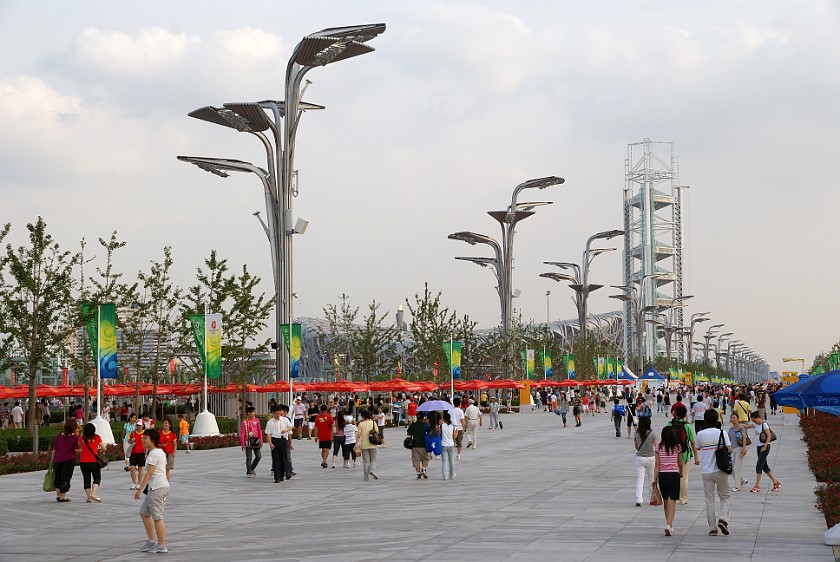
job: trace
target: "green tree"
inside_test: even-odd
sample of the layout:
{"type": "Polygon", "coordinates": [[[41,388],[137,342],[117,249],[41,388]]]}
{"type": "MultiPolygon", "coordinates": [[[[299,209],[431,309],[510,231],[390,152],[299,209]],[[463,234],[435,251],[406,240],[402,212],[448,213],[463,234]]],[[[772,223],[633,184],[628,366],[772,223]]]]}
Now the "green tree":
{"type": "Polygon", "coordinates": [[[323,312],[328,323],[328,331],[318,327],[318,331],[324,353],[329,361],[334,363],[342,378],[347,379],[351,374],[353,358],[356,352],[353,338],[355,322],[359,311],[358,307],[354,308],[349,304],[349,296],[343,293],[340,297],[341,301],[339,305],[331,304],[323,308],[323,312]],[[342,362],[339,357],[345,358],[342,362]]]}
{"type": "Polygon", "coordinates": [[[423,294],[416,293],[414,297],[414,305],[406,298],[406,304],[411,315],[409,327],[412,333],[414,343],[409,350],[413,355],[415,370],[415,374],[419,371],[427,373],[426,378],[432,378],[428,376],[436,364],[442,370],[446,369],[447,362],[443,346],[444,342],[448,342],[455,334],[457,326],[456,313],[443,305],[441,301],[441,291],[434,295],[429,290],[428,283],[425,282],[423,294]]]}
{"type": "MultiPolygon", "coordinates": [[[[37,222],[27,224],[29,235],[29,245],[14,249],[11,244],[7,244],[5,256],[0,259],[0,271],[6,271],[7,284],[0,285],[0,300],[4,314],[0,315],[0,333],[5,335],[10,346],[20,353],[19,365],[28,375],[29,386],[28,429],[33,438],[33,452],[38,450],[38,433],[36,387],[38,370],[51,368],[50,362],[62,353],[74,328],[70,314],[72,304],[73,268],[79,257],[62,250],[47,231],[45,221],[39,216],[37,222]]],[[[11,226],[7,225],[2,231],[4,236],[11,226]]]]}
{"type": "Polygon", "coordinates": [[[351,337],[353,344],[355,363],[357,370],[362,373],[367,383],[371,375],[379,375],[385,370],[395,370],[397,358],[397,347],[401,340],[401,333],[396,325],[384,326],[383,322],[389,313],[384,313],[380,316],[378,312],[381,305],[374,300],[369,306],[368,314],[363,318],[361,326],[354,326],[351,337]]]}

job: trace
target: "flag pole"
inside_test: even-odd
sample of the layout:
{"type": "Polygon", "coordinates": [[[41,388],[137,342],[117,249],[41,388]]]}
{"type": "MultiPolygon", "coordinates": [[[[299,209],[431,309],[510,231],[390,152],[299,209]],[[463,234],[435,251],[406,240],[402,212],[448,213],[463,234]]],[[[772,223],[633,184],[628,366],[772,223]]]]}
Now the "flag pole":
{"type": "Polygon", "coordinates": [[[204,338],[205,343],[204,346],[204,355],[202,364],[203,376],[203,383],[204,405],[205,408],[204,411],[209,411],[208,404],[207,374],[207,347],[206,343],[208,338],[207,337],[207,315],[205,311],[204,320],[204,324],[203,328],[205,333],[204,338]]]}
{"type": "MultiPolygon", "coordinates": [[[[96,410],[96,419],[100,418],[101,398],[101,362],[99,352],[99,348],[96,351],[97,377],[97,397],[96,401],[97,405],[96,410]]],[[[99,341],[101,337],[101,304],[97,304],[97,345],[100,347],[99,341]]]]}
{"type": "Polygon", "coordinates": [[[453,341],[452,335],[450,333],[450,344],[449,365],[450,377],[451,381],[451,385],[450,400],[454,400],[454,375],[452,365],[453,341]]]}

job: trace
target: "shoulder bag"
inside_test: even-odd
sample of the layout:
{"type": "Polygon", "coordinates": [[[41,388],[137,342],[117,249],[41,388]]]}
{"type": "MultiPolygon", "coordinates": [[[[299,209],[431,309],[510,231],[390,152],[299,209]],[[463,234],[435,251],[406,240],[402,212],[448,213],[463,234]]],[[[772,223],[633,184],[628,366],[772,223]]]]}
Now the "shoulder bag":
{"type": "Polygon", "coordinates": [[[100,469],[104,468],[108,466],[108,461],[103,458],[93,450],[90,446],[88,442],[83,439],[82,440],[87,448],[95,458],[96,462],[100,469]]]}
{"type": "Polygon", "coordinates": [[[723,472],[727,474],[732,474],[733,468],[731,454],[727,448],[724,441],[724,434],[722,429],[715,453],[716,466],[723,472]]]}
{"type": "Polygon", "coordinates": [[[383,441],[381,435],[378,431],[375,423],[371,420],[372,426],[368,436],[368,439],[371,444],[377,446],[381,445],[383,441]]]}
{"type": "Polygon", "coordinates": [[[765,422],[762,427],[762,430],[759,436],[759,441],[764,444],[768,442],[767,439],[766,434],[764,430],[765,426],[770,433],[770,437],[769,442],[772,442],[778,439],[774,431],[765,422]]]}
{"type": "Polygon", "coordinates": [[[248,438],[248,442],[247,447],[253,449],[260,449],[262,446],[262,441],[258,435],[251,435],[253,427],[247,420],[245,423],[246,429],[249,433],[248,438]]]}

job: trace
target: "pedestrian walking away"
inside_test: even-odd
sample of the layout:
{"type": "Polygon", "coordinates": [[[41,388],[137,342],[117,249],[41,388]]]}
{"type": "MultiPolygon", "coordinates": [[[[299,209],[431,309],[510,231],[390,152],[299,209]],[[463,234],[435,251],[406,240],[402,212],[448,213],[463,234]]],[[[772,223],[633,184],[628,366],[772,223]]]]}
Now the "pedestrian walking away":
{"type": "Polygon", "coordinates": [[[666,523],[664,533],[667,537],[673,535],[673,525],[676,509],[676,502],[680,495],[680,481],[683,471],[683,457],[676,430],[673,426],[667,425],[661,430],[661,441],[655,450],[655,457],[654,480],[652,485],[658,485],[663,499],[663,506],[666,523]]]}
{"type": "Polygon", "coordinates": [[[407,429],[407,436],[411,438],[413,445],[410,450],[411,454],[411,461],[418,480],[422,478],[427,480],[428,476],[427,470],[429,459],[428,453],[425,446],[425,436],[430,430],[429,425],[425,419],[425,412],[417,412],[417,419],[409,425],[407,429]]]}
{"type": "Polygon", "coordinates": [[[561,393],[558,406],[558,411],[562,419],[563,427],[566,428],[567,426],[567,421],[568,409],[569,407],[567,398],[565,393],[561,393]]]}
{"type": "Polygon", "coordinates": [[[656,480],[654,473],[655,463],[655,448],[657,441],[655,436],[651,428],[651,417],[639,417],[638,428],[634,436],[634,446],[636,450],[635,462],[636,476],[636,487],[635,496],[636,506],[640,507],[644,500],[643,495],[646,480],[652,481],[656,480]]]}
{"type": "Polygon", "coordinates": [[[355,468],[357,456],[355,451],[357,439],[357,427],[352,415],[345,415],[343,420],[344,426],[342,429],[344,438],[342,449],[343,464],[344,468],[350,468],[350,460],[352,456],[353,467],[355,468]]]}
{"type": "Polygon", "coordinates": [[[458,433],[460,433],[459,427],[452,423],[452,419],[449,412],[443,413],[443,420],[439,428],[439,434],[441,438],[442,455],[441,453],[442,480],[454,479],[456,475],[455,468],[455,461],[456,439],[458,433]]]}
{"type": "Polygon", "coordinates": [[[621,424],[626,414],[626,409],[624,405],[620,404],[620,400],[618,398],[614,398],[613,403],[612,416],[615,428],[616,436],[617,438],[621,437],[621,424]]]}
{"type": "Polygon", "coordinates": [[[760,485],[763,472],[767,475],[773,483],[771,491],[776,493],[782,486],[780,482],[773,474],[767,461],[770,450],[770,443],[775,439],[775,435],[770,428],[759,412],[756,411],[751,413],[752,422],[748,427],[754,428],[755,432],[755,443],[758,456],[756,467],[756,481],[755,485],[749,492],[758,493],[761,491],[760,485]]]}
{"type": "Polygon", "coordinates": [[[674,427],[682,452],[683,469],[681,472],[679,501],[681,505],[686,505],[688,501],[687,486],[688,488],[688,477],[690,470],[692,457],[695,465],[699,465],[700,461],[695,440],[695,434],[693,426],[685,419],[687,415],[687,408],[681,403],[674,409],[674,418],[668,424],[674,427]]]}
{"type": "MultiPolygon", "coordinates": [[[[343,453],[343,449],[346,442],[344,433],[345,417],[352,421],[353,418],[351,414],[345,414],[344,410],[338,409],[335,414],[333,422],[332,445],[332,468],[336,469],[336,461],[340,453],[343,453]]],[[[346,457],[345,459],[345,469],[347,466],[346,457]]]]}
{"type": "Polygon", "coordinates": [[[169,482],[165,475],[166,458],[165,453],[159,447],[159,432],[153,428],[144,432],[142,436],[142,444],[149,452],[146,459],[147,470],[145,475],[134,495],[135,500],[141,500],[141,494],[145,494],[139,511],[147,536],[147,541],[140,551],[154,553],[169,553],[166,543],[166,533],[164,517],[165,500],[169,493],[169,482]]]}
{"type": "Polygon", "coordinates": [[[79,465],[82,472],[87,503],[95,502],[99,503],[102,500],[96,495],[101,484],[101,469],[98,461],[100,452],[104,452],[104,445],[100,436],[96,434],[96,426],[92,423],[87,423],[83,429],[80,441],[80,450],[79,465]]]}
{"type": "Polygon", "coordinates": [[[357,438],[363,461],[363,477],[366,482],[371,477],[375,480],[380,479],[375,470],[376,468],[377,446],[370,441],[370,433],[376,431],[372,413],[369,409],[364,409],[361,414],[363,420],[358,424],[357,438]]]}
{"type": "Polygon", "coordinates": [[[241,448],[246,454],[246,476],[251,478],[255,477],[255,469],[261,460],[261,449],[264,443],[263,437],[263,433],[260,420],[256,418],[255,411],[255,407],[251,406],[246,409],[246,419],[242,422],[240,430],[240,442],[241,448]]]}
{"type": "Polygon", "coordinates": [[[705,496],[707,522],[709,526],[709,535],[715,536],[719,534],[730,535],[730,498],[731,494],[728,482],[728,474],[718,466],[716,451],[723,445],[731,454],[732,449],[728,433],[716,427],[718,420],[718,412],[713,409],[707,409],[704,413],[704,424],[706,428],[697,433],[696,442],[700,451],[702,476],[705,496]],[[720,501],[720,509],[716,516],[715,503],[715,491],[720,501]]]}
{"type": "Polygon", "coordinates": [[[455,444],[457,453],[456,460],[460,460],[462,451],[463,435],[463,431],[466,427],[466,422],[464,412],[460,406],[461,402],[460,398],[454,398],[452,402],[453,406],[448,412],[450,415],[451,423],[457,427],[458,431],[455,436],[455,444]]]}
{"type": "Polygon", "coordinates": [[[467,401],[469,405],[465,412],[465,431],[470,440],[466,447],[476,449],[477,447],[477,436],[479,428],[481,427],[483,423],[480,409],[476,406],[475,401],[471,399],[467,401]]]}
{"type": "Polygon", "coordinates": [[[74,418],[65,420],[63,431],[56,436],[52,448],[51,462],[54,466],[55,475],[54,479],[57,502],[64,503],[72,501],[66,495],[70,488],[77,455],[81,454],[81,446],[79,442],[79,438],[76,434],[78,426],[74,418]]]}
{"type": "Polygon", "coordinates": [[[179,433],[180,443],[186,448],[186,452],[189,453],[190,451],[190,444],[189,440],[190,434],[189,422],[185,418],[185,414],[179,414],[179,433]]]}
{"type": "MultiPolygon", "coordinates": [[[[495,397],[491,397],[489,406],[490,412],[490,420],[488,429],[492,430],[498,427],[498,418],[500,409],[500,405],[498,401],[495,397]]],[[[564,427],[565,425],[565,417],[564,419],[564,427]]]]}

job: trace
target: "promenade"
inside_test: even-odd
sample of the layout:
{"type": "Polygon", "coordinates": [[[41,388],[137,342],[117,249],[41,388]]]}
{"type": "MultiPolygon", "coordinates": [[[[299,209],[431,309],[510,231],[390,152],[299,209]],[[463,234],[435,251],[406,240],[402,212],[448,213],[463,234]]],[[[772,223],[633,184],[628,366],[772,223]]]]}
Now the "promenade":
{"type": "MultiPolygon", "coordinates": [[[[0,477],[0,561],[135,561],[148,557],[183,561],[342,560],[483,560],[644,561],[761,560],[834,561],[831,548],[822,544],[825,520],[813,507],[815,482],[808,469],[799,427],[781,426],[781,415],[768,419],[779,437],[768,459],[784,488],[773,495],[765,478],[762,494],[751,494],[755,451],[750,451],[743,468],[751,483],[733,497],[729,536],[708,537],[699,467],[692,466],[688,506],[678,506],[673,537],[663,536],[664,519],[662,507],[634,507],[635,474],[632,441],[616,437],[607,414],[584,418],[581,428],[563,428],[558,415],[537,412],[502,416],[505,430],[480,430],[478,450],[465,450],[454,481],[440,481],[440,460],[430,461],[430,479],[417,481],[402,442],[405,430],[386,430],[386,449],[378,450],[378,481],[362,481],[361,458],[356,469],[322,469],[314,441],[295,441],[293,460],[297,477],[274,485],[270,473],[270,457],[267,446],[255,479],[245,478],[244,453],[238,448],[178,454],[166,511],[168,555],[149,555],[138,552],[145,538],[128,476],[117,462],[103,474],[102,504],[85,504],[80,470],[73,477],[69,504],[56,504],[53,494],[40,491],[44,472],[0,477]]],[[[655,413],[656,434],[666,418],[655,413]]]]}

